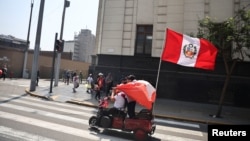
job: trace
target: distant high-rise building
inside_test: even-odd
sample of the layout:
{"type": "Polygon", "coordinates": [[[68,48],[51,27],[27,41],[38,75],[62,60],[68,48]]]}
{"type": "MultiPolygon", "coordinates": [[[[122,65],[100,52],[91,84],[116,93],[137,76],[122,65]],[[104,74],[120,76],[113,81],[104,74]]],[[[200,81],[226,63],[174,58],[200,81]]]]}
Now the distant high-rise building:
{"type": "MultiPolygon", "coordinates": [[[[75,35],[74,40],[74,47],[72,52],[73,52],[72,60],[87,62],[91,63],[91,55],[93,55],[95,47],[95,37],[91,32],[91,30],[87,29],[82,29],[79,33],[78,35],[75,35]]],[[[69,48],[73,48],[71,46],[69,43],[69,48]]],[[[70,52],[72,50],[67,50],[67,52],[70,52]]]]}
{"type": "Polygon", "coordinates": [[[94,53],[95,45],[95,41],[96,37],[91,32],[91,30],[87,29],[82,29],[79,33],[79,34],[76,33],[74,37],[74,40],[65,41],[64,44],[64,48],[63,52],[68,52],[72,53],[72,60],[79,61],[81,61],[91,63],[91,55],[95,54],[94,53]]]}

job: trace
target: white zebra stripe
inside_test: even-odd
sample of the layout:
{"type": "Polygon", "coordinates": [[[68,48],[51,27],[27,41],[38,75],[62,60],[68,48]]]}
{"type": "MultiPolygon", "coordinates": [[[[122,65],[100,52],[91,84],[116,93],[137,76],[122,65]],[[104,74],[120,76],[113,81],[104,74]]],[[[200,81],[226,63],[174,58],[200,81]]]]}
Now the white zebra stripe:
{"type": "MultiPolygon", "coordinates": [[[[81,124],[88,125],[88,120],[87,120],[76,118],[69,116],[62,115],[53,113],[40,110],[38,110],[26,107],[19,106],[11,104],[6,103],[6,104],[0,106],[14,109],[26,112],[32,113],[36,112],[35,113],[43,116],[47,116],[52,118],[56,118],[62,120],[66,120],[72,122],[80,123],[81,124]]],[[[198,136],[203,136],[201,132],[197,131],[195,131],[184,129],[177,128],[171,127],[167,127],[159,125],[157,125],[157,130],[171,131],[180,133],[193,135],[198,136]]]]}
{"type": "Polygon", "coordinates": [[[14,140],[18,138],[18,140],[33,141],[55,141],[57,140],[47,138],[45,137],[33,134],[21,131],[6,127],[2,126],[0,126],[0,132],[1,136],[2,136],[9,139],[14,140]]]}
{"type": "MultiPolygon", "coordinates": [[[[82,129],[79,129],[71,127],[49,122],[32,118],[27,117],[14,114],[0,111],[0,118],[3,118],[14,121],[35,126],[60,132],[65,133],[76,136],[81,137],[87,139],[93,140],[97,140],[99,141],[101,137],[102,138],[108,141],[111,141],[111,139],[108,139],[109,137],[105,135],[99,133],[97,137],[94,132],[86,131],[82,129]]],[[[128,141],[128,140],[117,138],[118,139],[113,138],[116,140],[124,141],[128,141]]]]}
{"type": "Polygon", "coordinates": [[[171,124],[185,126],[195,128],[199,128],[201,127],[197,124],[194,124],[181,122],[168,120],[156,119],[156,121],[163,123],[171,124]]]}
{"type": "MultiPolygon", "coordinates": [[[[3,104],[1,105],[0,106],[14,109],[31,113],[35,113],[34,112],[37,114],[50,117],[59,119],[63,120],[67,120],[67,121],[79,123],[83,124],[88,125],[88,120],[81,119],[72,117],[73,116],[67,116],[53,113],[41,110],[34,109],[26,107],[14,105],[14,104],[5,103],[3,106],[3,104]]],[[[185,129],[181,129],[172,127],[168,127],[157,125],[157,129],[160,130],[172,131],[181,133],[190,134],[198,136],[202,136],[202,133],[198,131],[194,131],[185,129]]],[[[22,102],[20,103],[25,103],[26,102],[22,102]]],[[[20,102],[20,98],[19,101],[20,102]]]]}
{"type": "MultiPolygon", "coordinates": [[[[17,106],[13,104],[6,103],[2,103],[0,106],[16,109],[22,111],[31,112],[35,112],[38,114],[42,115],[59,119],[66,120],[71,122],[75,122],[80,123],[86,125],[88,125],[88,121],[86,120],[81,119],[67,116],[59,114],[52,113],[45,111],[34,109],[22,106],[17,106]]],[[[159,125],[157,125],[156,130],[168,131],[176,132],[180,133],[193,135],[196,136],[202,136],[202,133],[198,131],[196,131],[185,129],[181,129],[172,127],[168,127],[159,125]]],[[[198,141],[188,138],[178,137],[166,134],[155,133],[155,134],[152,136],[156,138],[167,139],[177,141],[187,140],[188,141],[198,141]]],[[[64,106],[69,104],[65,103],[62,103],[52,102],[50,107],[52,107],[53,105],[60,106],[64,106]]],[[[24,98],[23,97],[20,99],[15,99],[15,102],[27,104],[27,101],[22,99],[24,98]]],[[[47,102],[51,102],[49,101],[42,101],[38,99],[33,100],[35,101],[38,101],[44,103],[44,105],[40,104],[39,107],[46,107],[47,102]]],[[[52,108],[55,110],[63,111],[65,112],[64,108],[52,108]]],[[[36,103],[28,102],[31,106],[38,103],[36,103]]],[[[68,107],[75,108],[75,106],[71,105],[68,107]]],[[[72,110],[65,109],[68,110],[66,111],[71,113],[72,110]]],[[[97,109],[91,108],[87,108],[90,109],[95,110],[97,109]]],[[[80,113],[77,111],[76,111],[72,113],[80,113]]],[[[1,99],[7,99],[5,98],[0,98],[1,99]]],[[[34,99],[32,98],[26,98],[29,99],[34,99]]],[[[81,110],[82,110],[82,108],[78,108],[81,110]]],[[[84,112],[80,112],[84,114],[84,112]]],[[[178,122],[177,125],[179,125],[178,122]]],[[[91,116],[93,115],[92,113],[91,116]]],[[[89,132],[91,131],[86,131],[89,132]]]]}
{"type": "MultiPolygon", "coordinates": [[[[34,102],[25,101],[21,99],[15,99],[15,102],[24,104],[34,106],[40,107],[52,110],[54,110],[62,112],[66,112],[71,114],[82,115],[88,117],[92,116],[94,114],[89,114],[85,112],[76,111],[71,109],[60,108],[47,105],[45,105],[46,103],[45,101],[45,104],[33,103],[34,102]]],[[[7,100],[7,98],[0,98],[2,100],[7,100]]]]}
{"type": "MultiPolygon", "coordinates": [[[[54,105],[62,106],[65,107],[77,109],[87,111],[93,111],[93,109],[88,107],[80,106],[79,105],[77,106],[72,104],[66,103],[68,104],[62,103],[60,103],[56,101],[41,101],[40,99],[28,96],[26,97],[22,97],[22,99],[24,99],[38,102],[45,103],[47,104],[48,102],[54,105]]],[[[14,96],[17,97],[21,95],[12,95],[10,96],[14,96]]]]}
{"type": "Polygon", "coordinates": [[[200,131],[196,131],[192,130],[184,129],[172,127],[163,126],[157,125],[157,130],[172,131],[184,134],[186,134],[198,136],[203,136],[203,135],[200,131]]]}
{"type": "Polygon", "coordinates": [[[49,117],[54,118],[60,119],[61,120],[65,120],[67,121],[79,123],[87,125],[88,121],[83,119],[75,118],[71,116],[62,115],[58,114],[45,111],[41,110],[34,109],[26,107],[16,105],[7,103],[3,104],[1,104],[0,107],[4,107],[13,109],[26,112],[39,114],[40,115],[49,117]]]}
{"type": "Polygon", "coordinates": [[[169,141],[203,141],[201,140],[192,139],[188,138],[175,136],[171,135],[163,134],[155,133],[153,136],[153,137],[163,139],[169,141]]]}
{"type": "MultiPolygon", "coordinates": [[[[54,113],[47,112],[45,111],[32,109],[23,107],[18,107],[13,105],[11,106],[7,106],[10,108],[14,108],[18,110],[29,112],[37,112],[37,114],[38,114],[55,118],[62,119],[74,122],[87,123],[89,122],[86,120],[81,119],[79,120],[70,116],[59,115],[54,113]]],[[[198,136],[203,136],[201,132],[197,131],[195,131],[183,129],[168,127],[158,125],[157,128],[157,129],[164,130],[173,131],[181,133],[190,134],[198,136]]],[[[179,125],[190,127],[199,128],[199,125],[195,124],[185,123],[183,123],[175,121],[165,120],[156,119],[154,120],[170,124],[179,125]]],[[[51,104],[53,104],[61,106],[63,106],[67,105],[67,107],[73,108],[77,107],[76,106],[60,103],[55,102],[51,104]]],[[[18,102],[31,105],[33,105],[33,103],[25,102],[27,101],[21,102],[20,102],[21,100],[22,99],[18,99],[18,102]]],[[[92,108],[85,108],[89,111],[95,111],[97,111],[92,108]]],[[[87,114],[87,117],[89,117],[93,115],[93,114],[82,113],[82,115],[87,114]]],[[[26,99],[30,99],[35,100],[32,98],[24,98],[26,99]]],[[[66,111],[63,109],[61,109],[61,111],[66,111]]],[[[45,103],[47,102],[41,101],[45,103]]],[[[43,105],[46,107],[48,106],[43,105]]],[[[78,109],[82,110],[81,108],[78,109]]],[[[36,99],[35,101],[37,101],[36,99]]],[[[57,107],[56,109],[58,109],[57,107]]],[[[74,111],[73,113],[75,113],[74,111]]],[[[40,103],[40,100],[39,101],[40,103]]]]}

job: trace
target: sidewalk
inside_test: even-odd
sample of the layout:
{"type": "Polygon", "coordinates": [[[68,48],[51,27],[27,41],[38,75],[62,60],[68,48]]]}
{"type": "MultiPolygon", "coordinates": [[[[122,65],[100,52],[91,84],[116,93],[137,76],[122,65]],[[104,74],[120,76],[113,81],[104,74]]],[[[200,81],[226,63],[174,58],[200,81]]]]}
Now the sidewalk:
{"type": "MultiPolygon", "coordinates": [[[[163,118],[170,119],[187,121],[191,121],[210,124],[250,124],[250,109],[243,108],[239,108],[227,106],[223,106],[221,116],[221,118],[214,118],[210,115],[215,115],[218,109],[218,105],[205,104],[189,102],[178,101],[165,99],[157,98],[154,106],[153,113],[156,118],[163,118]]],[[[86,93],[86,89],[84,84],[80,84],[79,88],[77,88],[76,93],[73,93],[72,87],[74,86],[71,82],[69,85],[62,83],[64,82],[59,82],[57,87],[52,87],[52,93],[50,93],[50,86],[37,86],[35,91],[30,92],[28,87],[25,91],[30,95],[48,99],[61,102],[65,102],[82,105],[94,107],[99,103],[94,99],[94,95],[86,93]]],[[[138,111],[141,107],[137,104],[136,111],[138,111]]],[[[48,81],[49,84],[49,80],[48,81]]]]}

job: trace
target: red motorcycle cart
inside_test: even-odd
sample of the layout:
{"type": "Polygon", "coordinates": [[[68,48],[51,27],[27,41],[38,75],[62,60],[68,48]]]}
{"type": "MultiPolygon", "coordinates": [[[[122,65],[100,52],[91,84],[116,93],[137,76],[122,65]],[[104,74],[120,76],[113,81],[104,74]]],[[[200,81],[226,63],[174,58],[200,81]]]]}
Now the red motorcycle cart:
{"type": "Polygon", "coordinates": [[[89,126],[92,128],[116,129],[120,129],[120,130],[133,133],[136,140],[144,141],[155,132],[156,126],[154,122],[154,116],[152,113],[152,106],[156,95],[154,87],[152,87],[152,85],[146,81],[142,80],[139,80],[135,82],[117,86],[116,88],[123,91],[129,96],[135,100],[139,104],[145,107],[146,108],[141,110],[137,113],[135,118],[129,118],[125,115],[121,113],[122,114],[112,115],[107,115],[103,114],[106,109],[107,111],[108,102],[108,98],[104,98],[104,99],[100,101],[99,108],[99,109],[96,115],[91,117],[89,120],[89,126]]]}

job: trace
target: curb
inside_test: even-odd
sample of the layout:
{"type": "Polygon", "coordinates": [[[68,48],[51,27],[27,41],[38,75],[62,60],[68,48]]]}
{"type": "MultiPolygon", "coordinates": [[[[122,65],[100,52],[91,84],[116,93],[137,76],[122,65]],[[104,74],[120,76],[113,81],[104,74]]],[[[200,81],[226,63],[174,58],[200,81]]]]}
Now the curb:
{"type": "Polygon", "coordinates": [[[38,95],[29,91],[27,87],[25,90],[26,93],[32,96],[41,98],[49,100],[49,98],[44,96],[38,95]]]}

